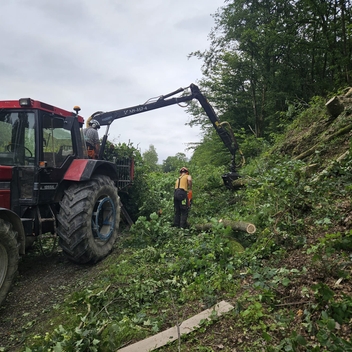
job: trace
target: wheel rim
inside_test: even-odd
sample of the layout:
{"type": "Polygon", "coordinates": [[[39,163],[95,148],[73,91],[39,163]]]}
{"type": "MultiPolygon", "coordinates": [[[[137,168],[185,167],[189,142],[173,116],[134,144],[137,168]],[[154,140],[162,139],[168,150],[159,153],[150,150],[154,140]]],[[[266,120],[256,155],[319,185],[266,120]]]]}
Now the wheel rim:
{"type": "Polygon", "coordinates": [[[93,214],[92,221],[92,229],[94,238],[101,240],[106,241],[110,238],[114,230],[116,221],[116,209],[114,203],[110,197],[105,197],[97,201],[93,214]]]}
{"type": "Polygon", "coordinates": [[[5,247],[1,244],[0,245],[0,288],[1,288],[5,280],[8,269],[8,254],[5,247]]]}

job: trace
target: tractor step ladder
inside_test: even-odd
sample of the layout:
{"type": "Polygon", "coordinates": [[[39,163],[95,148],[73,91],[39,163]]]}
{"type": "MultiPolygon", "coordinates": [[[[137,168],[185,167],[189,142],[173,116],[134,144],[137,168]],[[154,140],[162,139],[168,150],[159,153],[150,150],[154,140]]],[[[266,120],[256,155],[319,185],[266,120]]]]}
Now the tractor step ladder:
{"type": "Polygon", "coordinates": [[[48,217],[42,218],[41,210],[41,206],[38,206],[37,209],[37,216],[39,224],[39,235],[42,235],[42,224],[45,222],[52,222],[53,224],[54,233],[56,234],[56,219],[53,211],[51,205],[45,205],[46,209],[48,208],[50,212],[51,217],[48,217]]]}
{"type": "Polygon", "coordinates": [[[41,208],[44,208],[40,206],[37,207],[37,216],[39,224],[38,235],[38,239],[40,246],[41,251],[44,256],[46,257],[50,257],[56,247],[57,238],[56,227],[56,219],[52,208],[51,205],[45,205],[46,209],[49,208],[50,213],[51,217],[47,217],[43,218],[41,212],[41,208]],[[42,232],[42,224],[45,222],[52,222],[53,228],[53,234],[49,235],[43,235],[42,232]],[[49,246],[51,248],[45,248],[48,247],[44,244],[48,239],[48,237],[51,242],[49,246]]]}

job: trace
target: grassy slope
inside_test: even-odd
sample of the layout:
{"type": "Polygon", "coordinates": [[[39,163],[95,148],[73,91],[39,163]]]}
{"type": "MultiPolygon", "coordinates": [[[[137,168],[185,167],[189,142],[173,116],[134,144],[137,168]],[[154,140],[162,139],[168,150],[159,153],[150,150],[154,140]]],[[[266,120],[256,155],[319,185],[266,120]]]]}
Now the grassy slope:
{"type": "MultiPolygon", "coordinates": [[[[351,251],[352,205],[351,201],[352,159],[346,153],[350,148],[350,131],[331,139],[332,135],[352,123],[351,115],[344,113],[336,119],[331,119],[326,115],[323,102],[319,101],[304,111],[274,148],[248,167],[251,185],[240,195],[225,194],[219,202],[231,204],[220,216],[254,220],[258,230],[254,239],[237,238],[244,243],[246,251],[239,251],[233,239],[236,235],[228,229],[216,228],[212,234],[175,230],[168,225],[170,219],[165,216],[147,221],[142,219],[114,253],[98,266],[100,275],[84,289],[77,292],[50,315],[51,325],[43,324],[35,339],[27,338],[27,347],[34,351],[47,350],[56,346],[57,350],[96,351],[109,351],[151,335],[195,314],[224,298],[236,308],[221,319],[206,323],[196,332],[181,340],[181,351],[352,351],[350,342],[352,311],[351,286],[351,251]],[[314,151],[305,157],[295,158],[313,147],[314,151]],[[340,162],[335,161],[345,154],[340,162]]],[[[212,206],[205,203],[209,196],[207,189],[202,189],[203,203],[195,203],[193,207],[212,206]]],[[[160,350],[174,351],[179,347],[175,344],[160,350]]],[[[201,212],[195,210],[194,214],[201,217],[201,212]]],[[[216,199],[221,195],[212,194],[216,199]]]]}

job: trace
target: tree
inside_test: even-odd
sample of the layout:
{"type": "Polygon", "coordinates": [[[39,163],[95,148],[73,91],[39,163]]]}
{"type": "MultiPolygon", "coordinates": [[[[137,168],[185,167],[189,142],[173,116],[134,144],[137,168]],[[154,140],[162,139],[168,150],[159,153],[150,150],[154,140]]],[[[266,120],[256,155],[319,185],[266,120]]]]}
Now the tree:
{"type": "MultiPolygon", "coordinates": [[[[314,95],[323,95],[349,84],[352,68],[352,39],[350,28],[352,17],[352,5],[350,1],[334,0],[317,1],[313,0],[231,0],[214,15],[216,25],[209,35],[211,42],[210,49],[203,52],[196,52],[189,54],[204,60],[203,71],[204,77],[199,85],[208,91],[209,96],[234,130],[243,123],[245,128],[254,131],[257,137],[267,136],[276,132],[278,111],[285,111],[289,103],[297,99],[308,102],[314,95]]],[[[194,110],[195,122],[203,123],[204,119],[198,119],[200,115],[199,111],[194,110]]]]}
{"type": "Polygon", "coordinates": [[[166,160],[163,161],[162,167],[162,171],[165,172],[171,172],[177,170],[183,166],[189,161],[184,153],[178,153],[174,156],[168,156],[166,160]]]}
{"type": "Polygon", "coordinates": [[[158,155],[154,146],[155,145],[150,145],[148,150],[145,151],[142,155],[143,160],[146,166],[150,167],[150,171],[157,171],[159,167],[158,166],[157,164],[158,160],[158,155]]]}

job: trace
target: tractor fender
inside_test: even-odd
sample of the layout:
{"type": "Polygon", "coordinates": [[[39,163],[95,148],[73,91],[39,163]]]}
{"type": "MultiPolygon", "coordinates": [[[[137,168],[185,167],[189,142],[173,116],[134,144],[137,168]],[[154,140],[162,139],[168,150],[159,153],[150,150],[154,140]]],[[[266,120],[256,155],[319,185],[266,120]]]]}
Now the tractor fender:
{"type": "Polygon", "coordinates": [[[23,224],[21,219],[17,214],[10,210],[5,208],[0,208],[0,218],[10,223],[11,223],[13,230],[17,232],[18,237],[17,238],[17,242],[19,243],[20,247],[20,254],[25,254],[25,233],[23,224]]]}
{"type": "Polygon", "coordinates": [[[118,181],[118,174],[116,164],[106,161],[102,160],[86,159],[74,159],[65,174],[63,179],[66,181],[79,181],[77,182],[85,181],[89,181],[94,174],[100,174],[108,176],[114,181],[118,181]]]}

